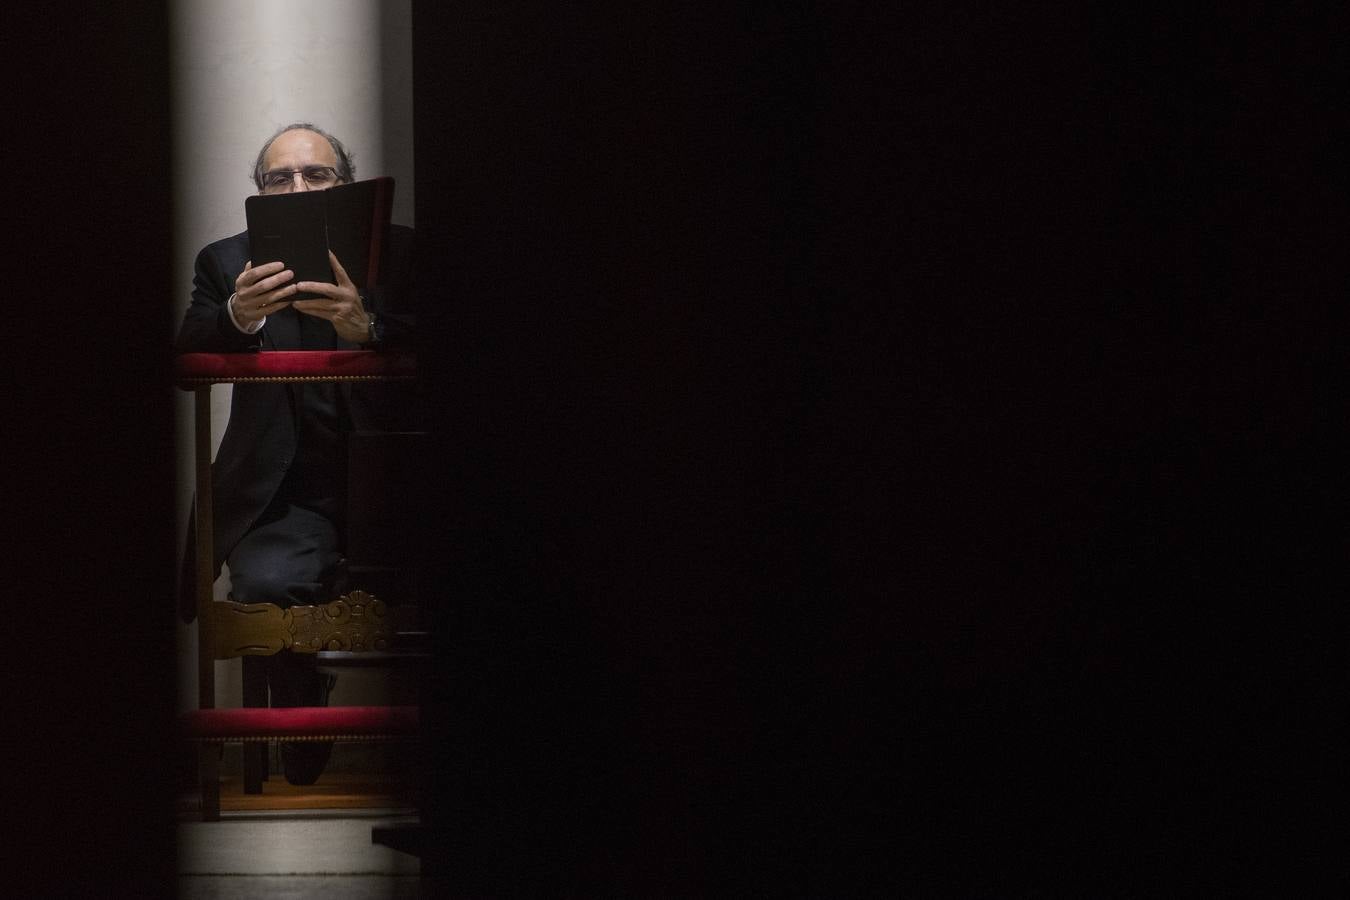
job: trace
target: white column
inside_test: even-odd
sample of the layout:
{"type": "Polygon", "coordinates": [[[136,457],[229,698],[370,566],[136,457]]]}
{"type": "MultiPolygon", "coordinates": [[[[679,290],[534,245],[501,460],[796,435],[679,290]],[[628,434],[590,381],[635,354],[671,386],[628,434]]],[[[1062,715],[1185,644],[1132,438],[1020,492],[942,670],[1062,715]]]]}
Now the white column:
{"type": "MultiPolygon", "coordinates": [[[[250,177],[259,148],[280,126],[307,121],[339,137],[352,155],[358,179],[389,174],[396,179],[394,220],[413,226],[411,0],[381,3],[374,0],[177,0],[171,4],[174,133],[175,293],[173,299],[175,328],[188,304],[195,255],[207,243],[245,230],[244,199],[256,190],[250,177]]],[[[180,393],[178,411],[179,534],[185,526],[192,485],[190,395],[180,393]]],[[[180,707],[195,706],[195,671],[190,663],[195,644],[195,628],[180,628],[180,707]]],[[[239,666],[218,664],[218,704],[237,705],[240,699],[239,666]]],[[[214,439],[217,447],[228,417],[230,389],[222,385],[213,390],[214,439]]]]}

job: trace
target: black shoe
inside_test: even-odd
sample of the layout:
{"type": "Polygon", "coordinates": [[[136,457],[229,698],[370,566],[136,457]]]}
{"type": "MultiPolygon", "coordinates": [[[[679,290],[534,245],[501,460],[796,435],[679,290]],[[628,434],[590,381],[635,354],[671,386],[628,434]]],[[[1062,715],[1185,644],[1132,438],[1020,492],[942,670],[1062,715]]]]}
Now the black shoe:
{"type": "Polygon", "coordinates": [[[303,742],[281,742],[280,749],[284,775],[290,785],[305,786],[314,784],[322,773],[328,762],[333,746],[332,741],[307,741],[303,742]]]}
{"type": "MultiPolygon", "coordinates": [[[[329,695],[336,682],[336,676],[318,672],[314,667],[312,658],[290,657],[280,654],[267,658],[276,661],[269,673],[273,707],[312,706],[327,706],[329,695]]],[[[299,786],[307,786],[315,783],[327,765],[333,746],[332,741],[297,741],[281,743],[280,748],[283,772],[288,783],[299,786]]]]}

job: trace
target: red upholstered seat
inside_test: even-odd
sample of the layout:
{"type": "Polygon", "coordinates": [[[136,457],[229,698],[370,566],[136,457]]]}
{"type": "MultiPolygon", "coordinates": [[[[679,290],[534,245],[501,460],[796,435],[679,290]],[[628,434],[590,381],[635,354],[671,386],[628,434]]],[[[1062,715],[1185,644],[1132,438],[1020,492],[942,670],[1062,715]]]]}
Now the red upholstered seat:
{"type": "Polygon", "coordinates": [[[180,384],[220,383],[258,379],[313,379],[332,380],[409,378],[415,375],[416,361],[414,353],[364,350],[288,350],[227,353],[185,353],[175,357],[175,375],[180,384]]]}
{"type": "Polygon", "coordinates": [[[418,708],[414,706],[348,706],[340,707],[250,708],[206,709],[190,711],[182,715],[181,724],[185,736],[192,740],[224,742],[284,740],[370,740],[412,736],[417,733],[419,721],[418,708]]]}

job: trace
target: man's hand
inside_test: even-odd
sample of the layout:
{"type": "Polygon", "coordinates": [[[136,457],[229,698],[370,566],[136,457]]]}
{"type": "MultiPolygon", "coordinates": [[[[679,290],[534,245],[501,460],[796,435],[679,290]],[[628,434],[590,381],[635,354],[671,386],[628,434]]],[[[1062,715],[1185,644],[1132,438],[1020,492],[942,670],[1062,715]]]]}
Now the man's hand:
{"type": "Polygon", "coordinates": [[[233,312],[239,323],[247,327],[261,320],[268,314],[281,308],[297,290],[296,284],[288,284],[294,276],[293,272],[284,268],[284,264],[280,261],[270,262],[256,268],[249,261],[236,279],[233,312]]]}
{"type": "Polygon", "coordinates": [[[296,284],[298,290],[323,295],[319,298],[294,301],[293,306],[298,311],[330,321],[340,338],[352,343],[366,343],[369,338],[370,318],[364,307],[359,293],[335,255],[329,250],[329,258],[337,284],[304,281],[296,284]]]}

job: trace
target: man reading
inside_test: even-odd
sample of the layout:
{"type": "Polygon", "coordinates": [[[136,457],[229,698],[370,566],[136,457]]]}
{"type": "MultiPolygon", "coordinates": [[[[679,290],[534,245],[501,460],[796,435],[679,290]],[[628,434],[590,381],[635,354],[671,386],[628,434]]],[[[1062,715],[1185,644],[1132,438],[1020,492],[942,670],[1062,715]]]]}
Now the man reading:
{"type": "MultiPolygon", "coordinates": [[[[214,572],[228,564],[231,600],[242,603],[272,603],[281,606],[326,604],[339,593],[346,496],[346,434],[356,428],[389,428],[388,418],[397,408],[387,385],[334,383],[236,384],[228,424],[212,468],[214,491],[214,572]]],[[[331,252],[333,283],[295,280],[284,259],[253,265],[247,231],[210,244],[196,257],[192,296],[175,343],[179,352],[244,352],[253,350],[352,349],[396,344],[411,339],[411,229],[394,225],[384,252],[385,282],[359,291],[331,252]],[[317,294],[314,299],[294,300],[297,291],[317,294]]],[[[352,157],[337,138],[307,122],[283,127],[261,147],[252,174],[260,195],[319,190],[354,181],[352,157]]],[[[332,682],[317,671],[314,656],[286,651],[263,658],[273,707],[324,705],[332,682]]],[[[313,784],[327,763],[332,743],[299,742],[281,745],[285,777],[293,784],[313,784]]],[[[190,537],[179,602],[185,619],[192,618],[193,554],[190,537]]]]}

